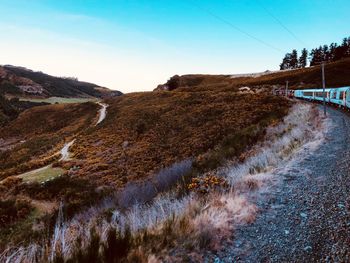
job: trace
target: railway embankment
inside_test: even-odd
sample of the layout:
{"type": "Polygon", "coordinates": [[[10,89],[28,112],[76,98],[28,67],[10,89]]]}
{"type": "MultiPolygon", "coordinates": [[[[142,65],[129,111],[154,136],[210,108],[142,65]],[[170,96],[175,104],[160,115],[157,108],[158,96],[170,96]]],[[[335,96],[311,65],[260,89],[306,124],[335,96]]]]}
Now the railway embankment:
{"type": "Polygon", "coordinates": [[[253,262],[346,262],[350,260],[350,175],[350,149],[349,145],[350,129],[350,115],[329,107],[327,120],[328,126],[325,132],[323,141],[317,146],[312,144],[298,152],[293,160],[282,169],[276,171],[276,175],[282,180],[259,200],[258,205],[259,212],[256,221],[249,225],[244,225],[236,230],[234,242],[218,254],[216,260],[226,262],[238,261],[253,262]]]}

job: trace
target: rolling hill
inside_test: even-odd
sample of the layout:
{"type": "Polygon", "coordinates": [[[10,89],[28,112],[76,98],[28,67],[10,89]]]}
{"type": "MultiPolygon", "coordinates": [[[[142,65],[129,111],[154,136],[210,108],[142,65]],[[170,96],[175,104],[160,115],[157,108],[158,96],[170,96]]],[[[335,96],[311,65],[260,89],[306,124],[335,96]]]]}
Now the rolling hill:
{"type": "Polygon", "coordinates": [[[37,97],[41,98],[54,97],[84,97],[82,98],[93,97],[99,98],[122,95],[122,93],[118,91],[113,91],[95,84],[86,82],[79,81],[75,78],[56,77],[40,72],[36,72],[26,68],[7,65],[4,66],[0,66],[0,94],[10,97],[29,97],[33,98],[37,97]]]}
{"type": "MultiPolygon", "coordinates": [[[[28,212],[22,215],[20,204],[15,219],[4,218],[0,229],[3,233],[0,249],[5,249],[8,244],[15,245],[19,242],[36,240],[32,237],[47,237],[47,228],[53,233],[53,223],[57,217],[59,201],[64,202],[64,214],[67,219],[76,216],[87,207],[94,206],[90,211],[96,211],[96,219],[110,220],[114,208],[124,211],[135,203],[151,202],[155,195],[169,191],[174,191],[175,196],[171,203],[176,202],[177,198],[197,193],[191,186],[204,178],[205,184],[219,184],[218,169],[233,164],[241,164],[248,159],[254,151],[253,147],[266,138],[268,127],[277,127],[292,110],[293,101],[271,95],[272,88],[283,86],[286,80],[290,81],[291,88],[303,88],[319,86],[321,79],[319,66],[305,69],[235,76],[229,75],[187,75],[174,77],[170,82],[160,86],[153,92],[131,93],[120,96],[107,98],[103,101],[108,105],[106,118],[100,124],[95,125],[99,109],[96,103],[89,102],[77,104],[49,105],[31,108],[20,113],[16,119],[10,121],[5,128],[0,129],[0,165],[2,169],[0,177],[4,181],[0,185],[0,196],[4,201],[0,205],[6,211],[24,199],[28,212]],[[51,163],[51,169],[59,169],[61,176],[54,176],[46,183],[37,180],[41,175],[27,179],[24,173],[51,163]],[[57,154],[52,158],[65,142],[71,141],[74,137],[74,143],[70,148],[71,158],[67,161],[58,161],[57,154]],[[106,194],[114,207],[99,206],[99,202],[106,194]],[[43,226],[38,230],[33,227],[33,221],[43,226]],[[29,217],[31,211],[37,213],[33,220],[29,217]],[[45,209],[49,203],[52,210],[45,209]]],[[[338,86],[349,85],[350,59],[326,65],[327,85],[338,86]]],[[[170,238],[166,226],[164,232],[153,234],[155,242],[164,237],[170,238]]],[[[87,91],[74,91],[76,96],[86,96],[93,86],[88,86],[87,91]]],[[[134,238],[147,247],[149,240],[134,238]]],[[[283,127],[280,136],[289,131],[289,126],[283,127]]],[[[40,80],[35,79],[35,83],[45,86],[40,80]]],[[[7,113],[12,109],[5,102],[7,113]]],[[[253,183],[248,186],[254,189],[258,186],[253,183]]],[[[51,89],[44,89],[43,94],[49,93],[51,89]]],[[[199,194],[198,201],[206,197],[199,194]]],[[[164,247],[160,246],[159,251],[163,251],[164,247]]],[[[134,244],[128,244],[132,249],[134,244]]],[[[52,244],[46,240],[46,244],[52,244]]]]}
{"type": "MultiPolygon", "coordinates": [[[[191,92],[199,90],[227,90],[238,89],[244,87],[248,87],[252,89],[266,89],[266,91],[270,91],[274,88],[283,88],[288,80],[290,89],[314,88],[322,86],[321,71],[320,65],[302,69],[286,70],[273,72],[267,71],[262,73],[252,74],[226,75],[193,75],[173,76],[167,83],[160,85],[155,89],[156,91],[163,90],[185,89],[191,92]]],[[[325,65],[325,69],[326,83],[327,87],[333,87],[350,86],[350,58],[331,63],[325,65]]]]}

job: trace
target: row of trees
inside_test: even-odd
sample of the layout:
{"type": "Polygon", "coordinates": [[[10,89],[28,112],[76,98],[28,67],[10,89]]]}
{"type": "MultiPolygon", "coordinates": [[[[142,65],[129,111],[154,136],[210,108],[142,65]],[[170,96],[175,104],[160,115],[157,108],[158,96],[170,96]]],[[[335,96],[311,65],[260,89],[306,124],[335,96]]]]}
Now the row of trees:
{"type": "Polygon", "coordinates": [[[350,37],[344,38],[342,44],[338,45],[337,43],[333,43],[329,45],[324,45],[317,48],[312,49],[310,53],[305,47],[301,52],[301,54],[299,57],[297,50],[294,49],[291,53],[287,53],[283,59],[280,65],[280,70],[289,69],[304,68],[308,65],[308,61],[310,66],[318,65],[324,62],[333,62],[350,56],[350,37]]]}

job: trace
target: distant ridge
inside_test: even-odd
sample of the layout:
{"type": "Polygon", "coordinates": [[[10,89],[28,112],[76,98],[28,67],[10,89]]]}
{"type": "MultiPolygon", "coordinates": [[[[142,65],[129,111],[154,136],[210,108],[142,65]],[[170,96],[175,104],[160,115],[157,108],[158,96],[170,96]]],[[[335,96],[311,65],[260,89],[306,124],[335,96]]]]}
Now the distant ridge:
{"type": "Polygon", "coordinates": [[[93,97],[102,98],[122,95],[121,91],[114,91],[104,87],[91,83],[80,81],[76,78],[68,77],[59,77],[51,76],[42,72],[33,71],[24,67],[9,65],[0,66],[0,94],[12,97],[54,97],[52,96],[61,97],[93,97]]]}
{"type": "MultiPolygon", "coordinates": [[[[179,76],[179,75],[172,76],[166,83],[158,85],[155,91],[168,91],[189,89],[193,91],[201,89],[218,91],[223,90],[239,90],[240,88],[247,87],[254,89],[259,89],[263,88],[267,91],[272,89],[285,87],[287,80],[289,84],[289,88],[294,89],[316,88],[322,86],[321,68],[320,64],[306,68],[282,70],[276,71],[267,71],[258,73],[227,75],[213,75],[191,74],[179,76]]],[[[329,87],[335,87],[350,86],[350,58],[346,58],[338,61],[325,64],[326,86],[329,87]]]]}

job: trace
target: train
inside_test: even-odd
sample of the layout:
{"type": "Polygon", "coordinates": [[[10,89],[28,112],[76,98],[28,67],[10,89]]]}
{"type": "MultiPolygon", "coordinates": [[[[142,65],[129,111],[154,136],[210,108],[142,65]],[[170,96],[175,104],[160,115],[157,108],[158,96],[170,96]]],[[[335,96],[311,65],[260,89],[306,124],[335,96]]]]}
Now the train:
{"type": "Polygon", "coordinates": [[[328,105],[329,104],[343,108],[350,109],[350,87],[342,87],[338,88],[326,88],[324,93],[323,89],[314,89],[296,90],[292,91],[292,94],[288,94],[290,97],[291,95],[296,98],[301,99],[312,101],[316,101],[323,102],[324,97],[325,97],[325,101],[328,105]]]}

